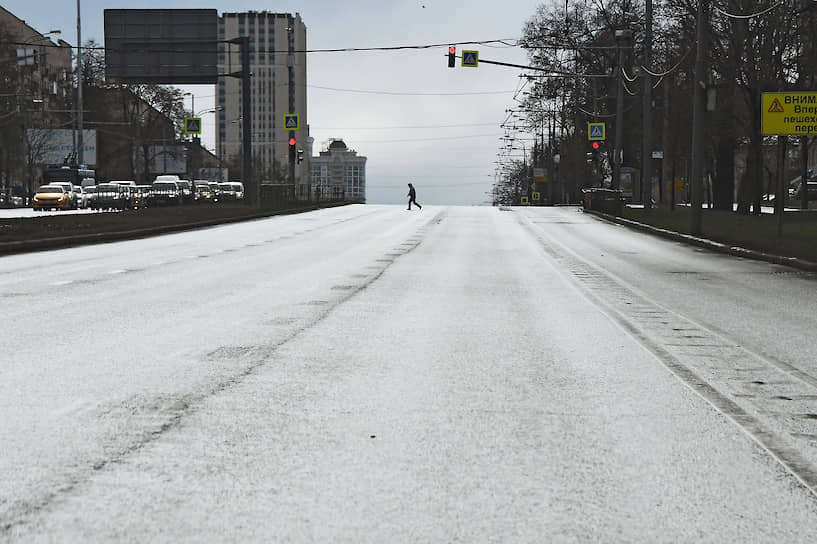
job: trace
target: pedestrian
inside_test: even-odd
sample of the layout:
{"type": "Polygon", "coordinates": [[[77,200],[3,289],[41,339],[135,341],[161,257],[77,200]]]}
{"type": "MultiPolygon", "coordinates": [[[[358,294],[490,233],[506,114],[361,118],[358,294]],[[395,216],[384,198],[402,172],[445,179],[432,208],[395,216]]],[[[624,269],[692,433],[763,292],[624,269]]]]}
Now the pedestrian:
{"type": "Polygon", "coordinates": [[[412,184],[408,182],[409,191],[408,195],[409,199],[408,204],[408,210],[411,210],[411,206],[413,202],[419,209],[422,209],[422,206],[416,202],[416,191],[412,184]]]}

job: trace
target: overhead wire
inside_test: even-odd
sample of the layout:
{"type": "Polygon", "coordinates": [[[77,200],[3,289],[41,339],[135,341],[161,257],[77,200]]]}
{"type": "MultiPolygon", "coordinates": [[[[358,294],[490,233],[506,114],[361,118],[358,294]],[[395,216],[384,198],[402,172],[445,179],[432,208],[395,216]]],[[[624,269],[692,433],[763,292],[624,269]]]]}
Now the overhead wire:
{"type": "Polygon", "coordinates": [[[734,14],[726,11],[722,9],[717,6],[713,6],[713,9],[723,15],[729,18],[736,19],[749,19],[757,17],[765,14],[779,7],[785,3],[785,0],[780,0],[775,4],[761,11],[755,13],[744,15],[738,14],[734,14]]]}

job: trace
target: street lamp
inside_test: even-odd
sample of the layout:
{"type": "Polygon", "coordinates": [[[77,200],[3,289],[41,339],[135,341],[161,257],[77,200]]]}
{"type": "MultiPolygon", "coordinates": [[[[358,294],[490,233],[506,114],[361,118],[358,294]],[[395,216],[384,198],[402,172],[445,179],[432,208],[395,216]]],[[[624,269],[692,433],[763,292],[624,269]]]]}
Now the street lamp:
{"type": "Polygon", "coordinates": [[[190,96],[191,98],[191,113],[195,112],[195,107],[194,102],[195,96],[193,93],[189,92],[185,92],[181,95],[184,96],[190,96]]]}

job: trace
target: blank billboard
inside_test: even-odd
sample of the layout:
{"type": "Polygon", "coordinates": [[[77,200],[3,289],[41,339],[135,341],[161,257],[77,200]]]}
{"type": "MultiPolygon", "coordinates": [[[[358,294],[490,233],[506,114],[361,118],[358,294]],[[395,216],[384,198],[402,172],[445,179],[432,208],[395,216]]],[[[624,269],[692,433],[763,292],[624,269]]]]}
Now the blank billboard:
{"type": "Polygon", "coordinates": [[[216,84],[218,75],[217,52],[218,12],[214,9],[105,9],[104,14],[106,78],[109,83],[209,84],[216,84]]]}

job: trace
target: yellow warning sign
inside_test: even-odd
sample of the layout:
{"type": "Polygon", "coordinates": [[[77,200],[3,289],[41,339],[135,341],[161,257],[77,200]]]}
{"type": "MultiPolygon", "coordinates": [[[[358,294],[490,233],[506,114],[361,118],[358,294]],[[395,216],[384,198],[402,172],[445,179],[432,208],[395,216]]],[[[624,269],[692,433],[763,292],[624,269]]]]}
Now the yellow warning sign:
{"type": "Polygon", "coordinates": [[[786,92],[784,93],[763,93],[761,109],[762,119],[762,135],[812,135],[817,134],[817,92],[786,92]]]}

